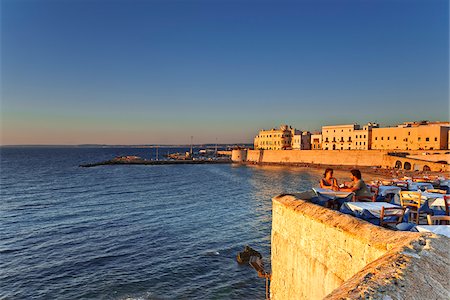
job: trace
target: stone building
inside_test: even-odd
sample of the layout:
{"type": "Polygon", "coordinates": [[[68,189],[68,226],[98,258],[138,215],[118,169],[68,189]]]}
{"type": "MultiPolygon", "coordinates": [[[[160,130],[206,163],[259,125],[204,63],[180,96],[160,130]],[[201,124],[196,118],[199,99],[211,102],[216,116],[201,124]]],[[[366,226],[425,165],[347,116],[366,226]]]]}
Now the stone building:
{"type": "Polygon", "coordinates": [[[311,134],[311,149],[314,150],[321,150],[322,148],[322,135],[321,133],[311,134]]]}
{"type": "Polygon", "coordinates": [[[449,128],[450,124],[447,122],[430,122],[425,121],[421,122],[409,122],[401,124],[396,127],[376,128],[372,130],[372,149],[391,150],[440,150],[449,149],[449,128]]]}
{"type": "Polygon", "coordinates": [[[367,150],[371,149],[371,141],[372,129],[378,127],[378,124],[374,123],[368,123],[367,125],[361,128],[359,124],[336,125],[322,126],[322,150],[354,150],[358,149],[363,150],[367,150]]]}
{"type": "Polygon", "coordinates": [[[287,125],[281,125],[279,129],[274,128],[269,130],[260,130],[258,135],[254,139],[254,149],[280,150],[288,150],[292,149],[292,142],[296,137],[301,136],[301,132],[287,125]]]}

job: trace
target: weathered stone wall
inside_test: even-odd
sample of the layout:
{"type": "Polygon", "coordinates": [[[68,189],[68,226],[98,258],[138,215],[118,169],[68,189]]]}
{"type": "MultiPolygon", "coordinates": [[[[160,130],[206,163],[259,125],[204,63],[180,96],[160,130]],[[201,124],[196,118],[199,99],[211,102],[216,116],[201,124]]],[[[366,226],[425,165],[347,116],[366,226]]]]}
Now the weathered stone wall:
{"type": "Polygon", "coordinates": [[[304,194],[278,196],[273,199],[272,244],[272,266],[271,299],[322,299],[328,295],[328,299],[343,299],[347,297],[354,299],[369,297],[374,299],[448,299],[449,291],[444,274],[448,275],[449,255],[446,251],[449,239],[430,234],[427,239],[418,233],[391,231],[371,224],[350,216],[321,207],[300,199],[308,199],[312,195],[304,194]],[[425,279],[434,284],[438,280],[445,281],[436,285],[439,290],[430,292],[429,286],[421,287],[416,284],[424,284],[425,279]],[[434,245],[437,249],[427,248],[427,245],[434,245]],[[400,295],[410,295],[405,298],[400,295]],[[426,274],[427,278],[421,279],[426,274]]]}
{"type": "Polygon", "coordinates": [[[248,150],[247,159],[250,162],[279,163],[308,163],[315,164],[338,165],[361,166],[380,166],[387,151],[379,150],[368,151],[364,150],[337,150],[333,151],[317,150],[248,150]]]}
{"type": "MultiPolygon", "coordinates": [[[[429,167],[432,171],[439,171],[446,172],[450,171],[450,165],[444,165],[439,163],[427,162],[417,159],[397,157],[388,155],[390,151],[382,150],[335,150],[331,151],[321,150],[247,150],[247,162],[260,163],[303,163],[312,164],[335,165],[358,166],[379,166],[385,168],[394,168],[396,161],[401,161],[402,165],[407,161],[413,166],[413,170],[418,170],[422,171],[425,165],[429,167]]],[[[407,153],[415,153],[418,151],[410,151],[407,153]]]]}

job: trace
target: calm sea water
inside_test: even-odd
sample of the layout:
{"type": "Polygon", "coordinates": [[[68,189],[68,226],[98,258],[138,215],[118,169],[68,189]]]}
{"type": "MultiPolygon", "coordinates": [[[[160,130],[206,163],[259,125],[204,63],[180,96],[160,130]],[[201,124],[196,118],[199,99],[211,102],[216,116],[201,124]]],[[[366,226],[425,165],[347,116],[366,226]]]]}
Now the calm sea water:
{"type": "MultiPolygon", "coordinates": [[[[137,155],[148,158],[155,155],[154,150],[114,148],[1,148],[0,251],[0,299],[264,299],[265,284],[250,267],[237,265],[235,256],[247,244],[260,251],[270,268],[271,198],[279,193],[299,191],[310,188],[318,182],[320,173],[285,167],[250,167],[231,165],[107,166],[81,169],[78,165],[112,158],[118,155],[137,155]]],[[[161,155],[169,149],[160,149],[161,155]]]]}

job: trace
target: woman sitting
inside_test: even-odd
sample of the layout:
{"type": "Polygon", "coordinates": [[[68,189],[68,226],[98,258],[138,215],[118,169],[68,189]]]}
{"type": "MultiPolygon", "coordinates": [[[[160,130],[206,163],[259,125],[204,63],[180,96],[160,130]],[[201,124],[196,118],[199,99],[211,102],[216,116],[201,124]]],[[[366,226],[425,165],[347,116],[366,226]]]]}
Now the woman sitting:
{"type": "Polygon", "coordinates": [[[333,169],[329,168],[325,169],[324,178],[321,179],[320,183],[320,187],[323,188],[335,190],[339,190],[339,187],[337,181],[333,176],[333,169]]]}

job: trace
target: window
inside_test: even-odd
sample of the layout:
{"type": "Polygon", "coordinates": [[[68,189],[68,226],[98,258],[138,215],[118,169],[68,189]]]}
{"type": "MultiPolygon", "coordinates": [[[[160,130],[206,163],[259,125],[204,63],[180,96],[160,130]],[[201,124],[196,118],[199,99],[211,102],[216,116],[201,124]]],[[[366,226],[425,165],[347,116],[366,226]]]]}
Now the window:
{"type": "Polygon", "coordinates": [[[375,140],[377,140],[377,137],[375,137],[375,140]]]}
{"type": "Polygon", "coordinates": [[[427,143],[429,141],[429,137],[427,137],[426,139],[427,143]]]}
{"type": "Polygon", "coordinates": [[[408,132],[408,135],[410,135],[410,132],[408,132]]]}
{"type": "Polygon", "coordinates": [[[381,137],[381,140],[384,140],[384,137],[381,137]]]}
{"type": "Polygon", "coordinates": [[[421,141],[421,137],[418,137],[418,141],[421,141]]]}
{"type": "Polygon", "coordinates": [[[394,140],[396,140],[396,136],[394,136],[394,140]]]}
{"type": "Polygon", "coordinates": [[[365,138],[366,138],[366,135],[362,136],[365,138]]]}
{"type": "Polygon", "coordinates": [[[390,140],[390,137],[387,137],[387,140],[390,140]]]}
{"type": "Polygon", "coordinates": [[[437,141],[437,137],[435,137],[435,141],[437,141]]]}

